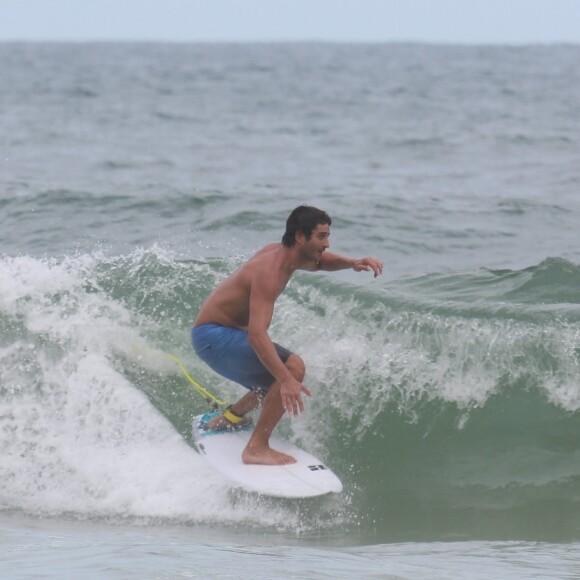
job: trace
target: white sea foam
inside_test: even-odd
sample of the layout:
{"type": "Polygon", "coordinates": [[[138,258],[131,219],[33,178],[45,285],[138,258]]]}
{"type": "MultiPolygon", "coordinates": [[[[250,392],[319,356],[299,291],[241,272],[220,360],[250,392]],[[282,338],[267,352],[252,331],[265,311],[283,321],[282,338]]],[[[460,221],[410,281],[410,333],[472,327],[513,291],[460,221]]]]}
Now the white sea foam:
{"type": "Polygon", "coordinates": [[[356,417],[353,427],[359,435],[382,413],[394,404],[413,421],[418,401],[437,401],[457,407],[459,426],[463,426],[466,416],[460,412],[485,406],[491,397],[521,384],[543,393],[556,405],[572,413],[580,408],[580,385],[578,379],[580,335],[574,327],[556,319],[540,325],[533,320],[496,316],[482,312],[481,316],[465,315],[451,311],[432,312],[419,302],[402,305],[379,291],[370,299],[363,294],[330,293],[318,284],[311,285],[305,276],[293,286],[293,295],[283,298],[274,327],[307,362],[307,382],[323,386],[324,401],[349,421],[356,417]]]}
{"type": "Polygon", "coordinates": [[[3,395],[0,401],[0,504],[3,509],[18,509],[37,514],[70,513],[85,517],[148,518],[189,521],[254,522],[260,525],[289,526],[292,520],[291,514],[248,506],[245,502],[230,503],[226,481],[213,472],[142,393],[117,370],[112,354],[117,347],[125,351],[127,341],[144,342],[132,324],[132,316],[123,306],[102,293],[85,291],[86,271],[92,266],[90,257],[60,261],[24,258],[2,259],[0,263],[1,315],[8,325],[0,352],[0,385],[3,395]]]}

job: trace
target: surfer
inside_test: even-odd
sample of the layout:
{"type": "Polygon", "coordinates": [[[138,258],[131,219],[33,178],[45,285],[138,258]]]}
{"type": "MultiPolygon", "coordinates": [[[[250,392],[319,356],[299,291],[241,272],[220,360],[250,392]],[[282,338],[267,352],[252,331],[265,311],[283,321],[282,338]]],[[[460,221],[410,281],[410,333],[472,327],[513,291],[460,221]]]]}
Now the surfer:
{"type": "Polygon", "coordinates": [[[295,463],[294,457],[269,448],[270,436],[285,412],[295,416],[304,411],[302,395],[313,396],[304,383],[305,365],[300,357],[272,341],[268,333],[277,299],[296,270],[315,271],[319,270],[332,271],[351,269],[358,271],[373,271],[375,277],[382,273],[383,265],[376,259],[369,257],[355,259],[328,252],[331,220],[326,212],[311,206],[301,205],[292,211],[287,220],[286,229],[281,242],[268,244],[216,287],[201,307],[192,331],[192,342],[196,353],[217,373],[247,388],[249,392],[219,415],[208,421],[208,429],[228,429],[248,421],[245,415],[262,404],[263,408],[242,457],[243,463],[275,465],[295,463]]]}

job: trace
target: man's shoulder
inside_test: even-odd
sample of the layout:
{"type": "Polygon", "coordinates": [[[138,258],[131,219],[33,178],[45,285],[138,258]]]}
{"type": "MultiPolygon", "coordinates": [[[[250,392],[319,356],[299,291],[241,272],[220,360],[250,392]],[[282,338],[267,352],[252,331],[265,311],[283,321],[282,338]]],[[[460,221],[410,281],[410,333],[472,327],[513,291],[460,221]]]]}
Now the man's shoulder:
{"type": "Polygon", "coordinates": [[[281,245],[279,244],[271,244],[263,248],[252,257],[245,265],[247,270],[257,273],[264,274],[271,273],[276,263],[280,259],[277,250],[281,245]]]}
{"type": "Polygon", "coordinates": [[[253,257],[255,257],[263,255],[271,252],[281,248],[283,244],[279,243],[270,243],[258,251],[253,257]]]}
{"type": "Polygon", "coordinates": [[[285,286],[287,280],[280,279],[281,269],[285,257],[279,253],[283,248],[282,244],[269,244],[256,254],[244,265],[243,270],[245,279],[252,283],[258,283],[263,287],[278,291],[285,286]]]}
{"type": "Polygon", "coordinates": [[[282,244],[273,243],[265,246],[257,252],[245,263],[244,268],[250,270],[258,270],[262,268],[269,268],[279,255],[279,249],[283,247],[282,244]]]}

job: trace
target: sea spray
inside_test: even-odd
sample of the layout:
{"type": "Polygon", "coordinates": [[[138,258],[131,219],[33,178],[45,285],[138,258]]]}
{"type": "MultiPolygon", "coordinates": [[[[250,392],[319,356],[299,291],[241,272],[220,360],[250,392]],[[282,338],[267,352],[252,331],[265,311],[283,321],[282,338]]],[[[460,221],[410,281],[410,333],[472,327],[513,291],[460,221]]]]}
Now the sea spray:
{"type": "MultiPolygon", "coordinates": [[[[297,515],[283,506],[276,512],[257,509],[254,500],[232,502],[226,481],[209,469],[166,418],[173,391],[166,387],[160,412],[141,385],[151,376],[167,376],[168,367],[146,365],[135,382],[129,381],[128,360],[137,365],[143,356],[134,353],[148,343],[142,332],[143,312],[129,312],[121,300],[112,298],[98,287],[102,258],[84,256],[60,261],[26,258],[2,259],[2,338],[0,350],[0,422],[2,463],[0,467],[0,504],[3,511],[21,511],[37,515],[55,515],[116,521],[202,522],[297,529],[297,515]]],[[[308,522],[301,521],[299,529],[308,528],[308,522]]],[[[172,380],[179,374],[174,370],[172,380]]]]}
{"type": "Polygon", "coordinates": [[[277,304],[271,335],[303,357],[307,367],[306,383],[315,393],[302,417],[283,420],[278,431],[324,459],[342,478],[346,488],[340,507],[321,503],[302,509],[282,502],[275,508],[254,498],[229,495],[227,483],[202,464],[190,445],[190,419],[205,407],[165,352],[178,355],[199,382],[232,401],[243,393],[240,387],[218,377],[196,358],[189,344],[189,330],[198,308],[217,282],[238,266],[239,259],[185,259],[155,248],[122,255],[84,254],[61,258],[1,258],[1,371],[2,487],[2,508],[37,513],[72,513],[82,517],[145,518],[283,528],[300,534],[352,526],[389,538],[444,530],[451,535],[503,528],[506,536],[547,537],[573,533],[577,498],[579,406],[577,307],[569,290],[567,303],[532,302],[534,276],[547,297],[551,277],[577,275],[578,267],[568,262],[550,262],[551,275],[544,278],[545,263],[522,272],[433,274],[428,282],[414,278],[358,285],[321,274],[297,273],[277,304]],[[554,524],[543,528],[546,517],[567,519],[564,530],[554,524]],[[478,298],[477,285],[486,280],[478,298]]]}

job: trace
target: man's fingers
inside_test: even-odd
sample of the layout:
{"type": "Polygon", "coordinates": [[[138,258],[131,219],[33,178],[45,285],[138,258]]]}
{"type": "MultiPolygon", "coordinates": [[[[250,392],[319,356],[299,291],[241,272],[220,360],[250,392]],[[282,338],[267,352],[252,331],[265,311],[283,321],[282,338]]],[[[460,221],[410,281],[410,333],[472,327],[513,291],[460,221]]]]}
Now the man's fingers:
{"type": "Polygon", "coordinates": [[[375,277],[381,275],[383,271],[383,265],[380,261],[370,257],[362,259],[356,263],[354,267],[355,271],[373,271],[375,277]]]}
{"type": "Polygon", "coordinates": [[[287,401],[284,405],[284,409],[292,416],[296,416],[300,413],[304,413],[304,405],[302,400],[299,395],[294,398],[288,397],[287,401]]]}
{"type": "Polygon", "coordinates": [[[382,274],[383,270],[383,265],[380,261],[372,259],[369,259],[370,266],[374,272],[374,276],[375,278],[382,274]]]}
{"type": "Polygon", "coordinates": [[[300,396],[298,396],[297,401],[298,409],[295,415],[297,415],[300,413],[298,412],[303,413],[304,411],[304,407],[303,402],[300,396]]]}
{"type": "Polygon", "coordinates": [[[283,407],[286,412],[291,415],[296,415],[295,405],[295,401],[289,396],[287,396],[283,402],[283,407]]]}
{"type": "Polygon", "coordinates": [[[291,397],[287,397],[286,402],[284,405],[285,410],[291,415],[295,415],[294,408],[294,403],[291,397]]]}
{"type": "Polygon", "coordinates": [[[300,391],[296,394],[287,393],[285,394],[281,394],[282,403],[284,410],[288,412],[291,416],[296,416],[300,413],[304,413],[304,406],[301,394],[302,393],[310,397],[314,396],[308,388],[301,384],[300,385],[300,391]]]}

